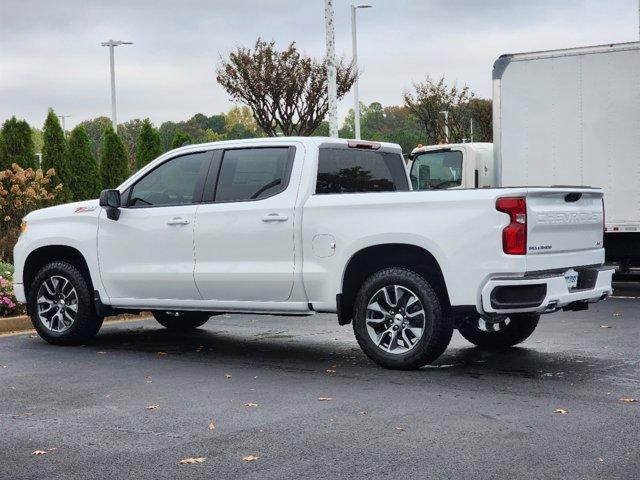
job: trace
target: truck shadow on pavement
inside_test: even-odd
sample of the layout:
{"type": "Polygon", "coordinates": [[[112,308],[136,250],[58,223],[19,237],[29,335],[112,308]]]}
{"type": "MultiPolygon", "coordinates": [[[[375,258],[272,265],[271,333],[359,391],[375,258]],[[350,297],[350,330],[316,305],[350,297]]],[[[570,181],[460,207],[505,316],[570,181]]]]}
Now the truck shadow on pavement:
{"type": "Polygon", "coordinates": [[[640,387],[640,366],[638,361],[628,361],[562,352],[540,351],[526,346],[488,352],[474,347],[451,347],[433,364],[416,371],[392,371],[383,369],[372,362],[362,353],[355,341],[326,338],[332,335],[323,332],[301,335],[289,331],[265,330],[239,333],[222,330],[200,329],[185,333],[177,333],[162,329],[120,326],[102,331],[87,347],[91,349],[146,354],[152,353],[162,357],[164,361],[194,362],[200,366],[203,362],[230,367],[272,368],[300,372],[328,372],[338,377],[390,376],[395,381],[406,379],[415,382],[418,378],[431,379],[441,377],[463,377],[477,379],[496,377],[518,379],[544,379],[569,382],[604,381],[640,387]]]}

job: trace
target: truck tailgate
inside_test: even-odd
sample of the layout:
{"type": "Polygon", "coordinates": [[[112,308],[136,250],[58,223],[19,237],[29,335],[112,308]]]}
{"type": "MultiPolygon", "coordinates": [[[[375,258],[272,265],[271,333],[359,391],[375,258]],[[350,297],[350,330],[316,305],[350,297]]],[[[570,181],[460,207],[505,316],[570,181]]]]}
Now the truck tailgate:
{"type": "Polygon", "coordinates": [[[534,188],[528,189],[526,198],[527,210],[527,253],[528,257],[565,253],[596,251],[603,250],[603,195],[601,190],[597,189],[565,188],[534,188]]]}

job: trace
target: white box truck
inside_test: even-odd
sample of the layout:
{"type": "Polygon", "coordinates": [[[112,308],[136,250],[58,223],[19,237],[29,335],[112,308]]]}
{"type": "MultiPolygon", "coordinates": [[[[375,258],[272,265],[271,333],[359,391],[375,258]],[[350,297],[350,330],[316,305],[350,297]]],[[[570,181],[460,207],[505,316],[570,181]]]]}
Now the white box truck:
{"type": "MultiPolygon", "coordinates": [[[[493,143],[470,143],[428,146],[413,150],[411,172],[414,188],[425,189],[557,185],[588,185],[604,189],[606,217],[605,241],[607,260],[620,262],[626,265],[640,263],[640,42],[503,55],[493,65],[493,143]]],[[[572,219],[559,216],[556,221],[569,223],[572,219]]]]}

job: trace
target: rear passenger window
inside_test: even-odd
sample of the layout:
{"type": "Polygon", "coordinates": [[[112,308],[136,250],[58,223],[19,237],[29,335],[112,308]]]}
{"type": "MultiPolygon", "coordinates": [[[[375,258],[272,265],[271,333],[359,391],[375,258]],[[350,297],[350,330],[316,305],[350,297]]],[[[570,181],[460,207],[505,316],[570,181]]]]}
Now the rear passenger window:
{"type": "Polygon", "coordinates": [[[276,148],[253,148],[226,150],[222,159],[215,197],[215,202],[256,200],[272,196],[284,190],[287,186],[290,167],[290,147],[278,147],[276,148]]]}
{"type": "Polygon", "coordinates": [[[316,187],[316,194],[352,193],[393,191],[405,191],[409,190],[404,163],[401,154],[366,150],[321,148],[319,154],[318,173],[316,187]]]}

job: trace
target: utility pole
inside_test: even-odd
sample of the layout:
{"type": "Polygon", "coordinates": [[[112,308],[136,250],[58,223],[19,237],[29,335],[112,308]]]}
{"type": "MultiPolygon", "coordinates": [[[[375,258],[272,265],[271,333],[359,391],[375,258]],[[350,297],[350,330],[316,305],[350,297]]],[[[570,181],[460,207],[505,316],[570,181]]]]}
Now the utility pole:
{"type": "Polygon", "coordinates": [[[334,11],[333,0],[325,0],[325,17],[326,39],[327,74],[328,84],[328,112],[330,136],[336,138],[338,137],[337,100],[337,76],[335,58],[335,40],[334,17],[334,11]]]}
{"type": "Polygon", "coordinates": [[[445,119],[445,141],[448,145],[449,141],[449,122],[448,124],[449,112],[447,111],[440,111],[439,113],[444,115],[445,119]]]}
{"type": "Polygon", "coordinates": [[[117,133],[117,125],[116,102],[115,79],[114,58],[114,47],[122,45],[131,45],[133,42],[124,41],[116,40],[118,41],[109,40],[100,44],[100,45],[109,47],[110,59],[110,67],[111,89],[112,117],[112,123],[114,131],[117,133]]]}
{"type": "Polygon", "coordinates": [[[354,69],[356,76],[354,84],[354,115],[355,135],[355,139],[361,139],[360,118],[359,86],[358,84],[359,80],[358,70],[357,47],[357,37],[356,14],[358,9],[371,8],[373,5],[365,4],[361,4],[357,5],[351,4],[351,11],[352,33],[352,60],[354,69]]]}
{"type": "Polygon", "coordinates": [[[71,116],[72,115],[57,115],[57,116],[61,121],[61,125],[63,130],[63,134],[66,138],[67,129],[66,131],[65,121],[65,118],[67,118],[71,116]]]}

